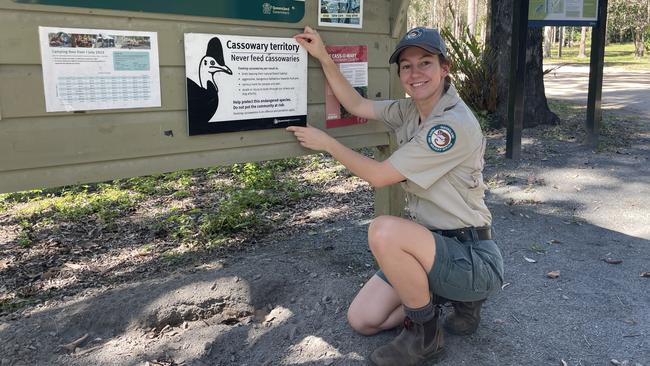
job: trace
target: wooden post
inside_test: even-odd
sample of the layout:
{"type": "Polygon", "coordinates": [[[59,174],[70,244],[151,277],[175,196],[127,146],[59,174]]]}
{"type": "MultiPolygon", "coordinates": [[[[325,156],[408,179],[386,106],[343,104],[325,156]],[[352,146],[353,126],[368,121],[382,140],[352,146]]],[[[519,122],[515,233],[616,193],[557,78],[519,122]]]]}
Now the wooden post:
{"type": "Polygon", "coordinates": [[[506,157],[515,160],[519,160],[521,153],[521,138],[523,126],[524,104],[524,90],[526,59],[526,54],[528,27],[529,0],[513,0],[513,12],[511,54],[508,118],[506,150],[506,157]]]}
{"type": "Polygon", "coordinates": [[[587,134],[587,144],[595,148],[598,146],[599,129],[602,118],[602,112],[601,108],[602,100],[602,86],[604,62],[605,41],[607,13],[607,0],[600,0],[598,11],[599,13],[599,20],[597,26],[593,28],[590,61],[590,72],[588,94],[588,100],[586,126],[587,134]]]}

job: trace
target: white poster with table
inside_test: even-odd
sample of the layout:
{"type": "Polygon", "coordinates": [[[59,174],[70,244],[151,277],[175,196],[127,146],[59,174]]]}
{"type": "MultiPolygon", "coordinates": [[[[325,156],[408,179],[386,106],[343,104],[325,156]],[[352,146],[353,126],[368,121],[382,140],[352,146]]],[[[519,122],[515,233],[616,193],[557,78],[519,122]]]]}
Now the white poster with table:
{"type": "Polygon", "coordinates": [[[189,135],[193,135],[275,128],[282,128],[292,125],[306,126],[307,104],[307,52],[292,38],[252,37],[215,34],[200,34],[190,33],[185,35],[185,51],[188,119],[189,135]]]}
{"type": "Polygon", "coordinates": [[[161,107],[161,102],[157,34],[153,32],[142,32],[111,30],[47,27],[39,27],[39,32],[46,108],[47,112],[99,110],[129,108],[161,107]]]}

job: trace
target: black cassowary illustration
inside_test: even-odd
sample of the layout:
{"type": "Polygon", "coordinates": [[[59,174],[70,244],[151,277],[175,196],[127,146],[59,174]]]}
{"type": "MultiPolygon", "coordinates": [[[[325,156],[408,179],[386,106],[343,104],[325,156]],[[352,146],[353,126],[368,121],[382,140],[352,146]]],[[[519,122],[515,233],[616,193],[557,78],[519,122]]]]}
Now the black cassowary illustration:
{"type": "Polygon", "coordinates": [[[221,41],[217,37],[213,37],[208,44],[205,56],[200,60],[199,69],[199,85],[189,78],[187,78],[188,112],[190,121],[199,123],[208,122],[216,112],[219,104],[219,99],[218,94],[219,90],[215,78],[215,73],[222,72],[232,76],[232,70],[225,65],[221,41]]]}

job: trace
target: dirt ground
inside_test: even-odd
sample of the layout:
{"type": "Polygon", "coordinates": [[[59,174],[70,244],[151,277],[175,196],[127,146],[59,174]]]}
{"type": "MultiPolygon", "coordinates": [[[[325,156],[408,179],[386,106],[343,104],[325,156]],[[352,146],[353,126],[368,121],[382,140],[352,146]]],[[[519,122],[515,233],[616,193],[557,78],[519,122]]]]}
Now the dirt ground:
{"type": "MultiPolygon", "coordinates": [[[[136,268],[124,268],[134,275],[110,285],[93,287],[0,317],[0,365],[364,365],[371,350],[395,337],[395,330],[367,338],[354,333],[345,322],[346,309],[358,289],[377,269],[366,244],[367,226],[372,217],[372,198],[366,185],[348,189],[332,189],[331,194],[338,198],[323,206],[295,213],[304,221],[293,229],[283,228],[238,248],[201,258],[201,262],[152,273],[136,268]]],[[[490,134],[485,177],[490,189],[487,198],[506,268],[504,289],[486,302],[481,328],[471,337],[446,336],[448,355],[441,365],[650,365],[650,279],[641,274],[650,271],[650,115],[613,108],[605,113],[609,125],[602,150],[597,153],[581,144],[580,116],[561,127],[542,127],[524,131],[522,161],[505,161],[503,134],[490,134]],[[559,277],[549,278],[548,272],[559,271],[559,277]]]]}

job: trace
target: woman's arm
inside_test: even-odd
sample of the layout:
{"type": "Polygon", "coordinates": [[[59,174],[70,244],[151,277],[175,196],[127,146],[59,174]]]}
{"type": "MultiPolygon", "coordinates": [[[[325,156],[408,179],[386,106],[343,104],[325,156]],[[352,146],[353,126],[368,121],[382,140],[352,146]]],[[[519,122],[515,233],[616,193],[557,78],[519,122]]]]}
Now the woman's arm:
{"type": "Polygon", "coordinates": [[[371,184],[374,187],[378,188],[390,185],[407,179],[387,160],[380,162],[376,161],[352,150],[337,141],[326,133],[318,129],[308,125],[307,127],[289,126],[286,131],[292,131],[302,146],[314,150],[328,152],[331,156],[342,164],[355,175],[371,184]]]}
{"type": "Polygon", "coordinates": [[[319,61],[332,90],[337,98],[347,111],[358,117],[370,119],[376,119],[373,102],[359,95],[342,74],[327,52],[324,44],[318,33],[311,28],[306,26],[303,33],[294,36],[297,42],[302,46],[314,57],[319,61]]]}

